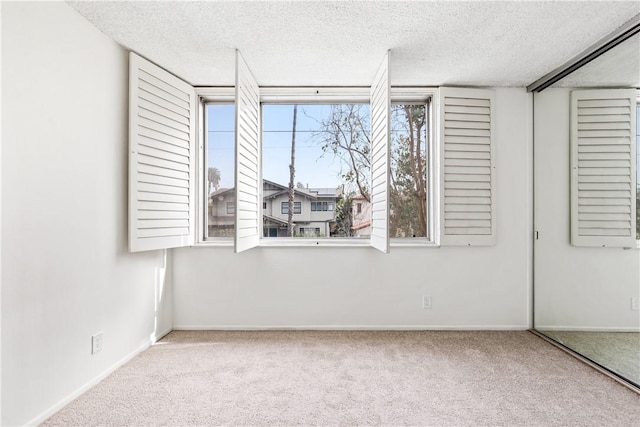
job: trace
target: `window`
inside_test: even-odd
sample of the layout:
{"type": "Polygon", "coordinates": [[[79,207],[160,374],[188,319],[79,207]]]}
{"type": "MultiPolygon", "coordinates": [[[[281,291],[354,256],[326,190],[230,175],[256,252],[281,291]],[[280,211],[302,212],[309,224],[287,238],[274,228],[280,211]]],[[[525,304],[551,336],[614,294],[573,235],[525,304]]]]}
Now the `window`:
{"type": "Polygon", "coordinates": [[[267,203],[265,202],[263,202],[263,209],[267,209],[267,203]]]}
{"type": "Polygon", "coordinates": [[[333,211],[334,209],[334,204],[333,202],[329,202],[323,201],[325,202],[311,202],[311,210],[312,212],[319,211],[333,211]]]}
{"type": "Polygon", "coordinates": [[[357,203],[357,214],[361,214],[362,212],[362,203],[357,203]]]}
{"type": "MultiPolygon", "coordinates": [[[[423,238],[428,237],[427,198],[427,178],[428,174],[427,141],[428,111],[426,103],[419,104],[392,104],[391,111],[391,131],[389,195],[390,199],[389,222],[389,233],[391,238],[423,238]]],[[[359,212],[362,206],[358,206],[359,212]]]]}
{"type": "MultiPolygon", "coordinates": [[[[286,202],[281,202],[281,213],[284,214],[288,214],[289,201],[286,202]]],[[[294,202],[294,207],[293,214],[301,214],[301,202],[294,202]]]]}
{"type": "Polygon", "coordinates": [[[205,122],[206,137],[205,141],[206,179],[205,183],[207,196],[206,238],[234,237],[235,231],[235,175],[235,144],[234,119],[235,109],[233,104],[207,104],[205,108],[205,122]]]}
{"type": "Polygon", "coordinates": [[[368,201],[370,197],[370,177],[369,104],[262,104],[262,159],[264,184],[263,197],[280,202],[280,216],[264,216],[263,229],[283,225],[288,226],[288,191],[290,183],[294,185],[295,197],[305,202],[294,202],[294,214],[301,214],[303,210],[300,204],[305,203],[304,215],[292,223],[292,229],[300,231],[300,235],[307,235],[310,229],[317,238],[316,227],[326,238],[369,237],[371,217],[354,218],[351,206],[355,196],[368,201]],[[317,223],[311,228],[295,223],[302,221],[317,223]]]}
{"type": "Polygon", "coordinates": [[[299,230],[299,235],[302,237],[322,237],[321,235],[321,231],[320,227],[300,227],[299,230]]]}
{"type": "MultiPolygon", "coordinates": [[[[398,177],[402,164],[402,144],[392,149],[392,98],[405,107],[437,96],[438,111],[424,110],[429,122],[438,125],[438,214],[426,216],[431,228],[437,226],[441,245],[491,245],[495,243],[494,140],[492,131],[494,96],[492,90],[463,88],[391,88],[389,82],[389,51],[385,55],[369,88],[260,88],[239,51],[236,51],[236,81],[233,88],[196,88],[131,52],[130,56],[129,113],[130,136],[129,163],[129,247],[131,252],[189,246],[197,239],[234,237],[235,253],[259,246],[261,236],[292,237],[299,228],[319,230],[325,237],[368,237],[367,244],[383,252],[389,252],[389,226],[391,215],[399,216],[397,204],[390,213],[391,167],[398,177]],[[289,187],[293,185],[298,207],[294,203],[295,221],[289,220],[289,187]],[[280,202],[280,212],[270,208],[280,202]],[[281,203],[287,202],[284,216],[281,203]],[[360,203],[359,214],[353,203],[360,203]]],[[[430,129],[426,127],[424,143],[413,144],[427,164],[435,162],[430,129]]],[[[426,167],[425,190],[427,203],[432,199],[433,171],[426,167]]],[[[417,235],[414,225],[399,227],[400,235],[417,235]]],[[[408,197],[408,186],[397,189],[397,198],[408,197]]],[[[628,238],[635,227],[627,220],[628,238]]],[[[403,134],[410,145],[410,133],[403,134]]],[[[413,181],[420,183],[421,172],[413,181]]]]}

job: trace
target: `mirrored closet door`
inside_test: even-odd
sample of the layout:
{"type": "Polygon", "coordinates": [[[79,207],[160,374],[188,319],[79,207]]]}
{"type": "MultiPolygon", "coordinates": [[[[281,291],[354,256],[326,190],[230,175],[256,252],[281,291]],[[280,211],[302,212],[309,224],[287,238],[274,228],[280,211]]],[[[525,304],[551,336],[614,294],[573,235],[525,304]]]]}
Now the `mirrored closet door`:
{"type": "Polygon", "coordinates": [[[640,388],[640,251],[637,240],[640,236],[640,146],[640,125],[640,33],[629,38],[543,90],[534,93],[534,201],[535,205],[534,268],[534,327],[539,332],[640,388]]]}

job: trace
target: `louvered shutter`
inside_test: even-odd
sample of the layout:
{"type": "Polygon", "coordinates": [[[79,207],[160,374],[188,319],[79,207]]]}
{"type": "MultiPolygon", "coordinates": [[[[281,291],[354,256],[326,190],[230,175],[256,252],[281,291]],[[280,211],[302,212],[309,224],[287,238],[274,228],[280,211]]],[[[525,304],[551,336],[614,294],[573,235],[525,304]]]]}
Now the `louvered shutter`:
{"type": "Polygon", "coordinates": [[[390,98],[389,65],[389,52],[387,52],[371,87],[370,109],[371,115],[371,227],[370,243],[373,247],[385,253],[389,253],[389,233],[388,229],[389,207],[388,194],[390,135],[390,111],[391,107],[390,98]]]}
{"type": "Polygon", "coordinates": [[[235,248],[236,253],[258,246],[260,236],[259,209],[262,205],[261,200],[261,179],[260,166],[261,162],[260,123],[260,103],[259,88],[253,76],[239,52],[236,51],[236,133],[236,225],[235,248]]]}
{"type": "Polygon", "coordinates": [[[600,90],[576,90],[571,93],[571,204],[571,242],[575,246],[620,247],[635,247],[636,171],[635,147],[636,129],[635,105],[636,91],[632,89],[602,89],[600,90]]]}
{"type": "Polygon", "coordinates": [[[440,165],[441,190],[440,217],[440,245],[494,245],[496,237],[494,127],[493,121],[494,96],[492,90],[460,88],[439,88],[439,125],[441,158],[440,165]]]}
{"type": "Polygon", "coordinates": [[[131,252],[186,246],[194,243],[195,187],[195,127],[196,95],[192,86],[137,55],[130,53],[129,111],[129,247],[131,252]]]}

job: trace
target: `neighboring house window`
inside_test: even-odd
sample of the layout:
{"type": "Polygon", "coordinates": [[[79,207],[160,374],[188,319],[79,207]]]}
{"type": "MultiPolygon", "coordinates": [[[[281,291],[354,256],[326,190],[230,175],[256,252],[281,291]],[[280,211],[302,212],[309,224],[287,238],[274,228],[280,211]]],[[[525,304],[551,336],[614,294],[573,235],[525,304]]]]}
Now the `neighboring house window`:
{"type": "MultiPolygon", "coordinates": [[[[389,195],[390,199],[389,232],[391,238],[406,238],[417,237],[424,238],[428,236],[427,199],[427,186],[428,168],[427,146],[428,140],[427,129],[429,121],[427,104],[423,103],[417,104],[399,104],[393,103],[391,111],[391,132],[390,190],[389,195]]],[[[359,214],[361,206],[357,206],[359,214]]]]}
{"type": "MultiPolygon", "coordinates": [[[[262,197],[286,197],[290,182],[294,183],[297,198],[302,197],[305,201],[305,213],[313,212],[312,221],[325,223],[317,230],[330,230],[329,235],[322,237],[369,237],[369,228],[353,229],[357,225],[352,217],[351,201],[355,197],[370,198],[370,109],[368,104],[276,104],[262,103],[262,175],[264,179],[283,187],[280,193],[264,193],[262,197]]],[[[285,216],[288,212],[288,203],[282,201],[280,213],[285,216]]],[[[265,217],[263,226],[276,226],[275,221],[265,217]]],[[[294,214],[301,214],[301,208],[294,204],[294,214]]],[[[370,224],[370,217],[359,220],[370,224]]],[[[287,221],[286,217],[281,217],[277,219],[287,221]]]]}
{"type": "Polygon", "coordinates": [[[235,233],[235,135],[234,127],[235,116],[235,108],[233,104],[205,104],[205,122],[206,132],[204,156],[205,164],[205,184],[208,197],[205,238],[233,237],[235,233]]]}
{"type": "Polygon", "coordinates": [[[265,202],[263,202],[263,209],[267,209],[267,203],[265,202]]]}
{"type": "Polygon", "coordinates": [[[361,214],[362,212],[362,203],[357,203],[357,214],[361,214]]]}
{"type": "Polygon", "coordinates": [[[311,237],[319,237],[320,235],[320,228],[318,227],[300,227],[299,230],[300,235],[304,237],[306,236],[311,237]]]}
{"type": "MultiPolygon", "coordinates": [[[[288,214],[288,212],[289,202],[281,202],[281,213],[284,214],[288,214]]],[[[301,214],[301,202],[294,202],[294,208],[293,213],[296,214],[301,214]]]]}
{"type": "Polygon", "coordinates": [[[325,202],[311,202],[311,211],[333,211],[334,209],[334,204],[333,202],[329,202],[323,201],[325,202]]]}

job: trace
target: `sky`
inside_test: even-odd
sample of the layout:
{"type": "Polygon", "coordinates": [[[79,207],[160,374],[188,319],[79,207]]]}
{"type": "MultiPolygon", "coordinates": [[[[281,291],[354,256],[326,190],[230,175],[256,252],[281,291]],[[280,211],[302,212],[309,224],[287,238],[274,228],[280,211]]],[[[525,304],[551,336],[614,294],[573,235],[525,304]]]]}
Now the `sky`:
{"type": "MultiPolygon", "coordinates": [[[[296,125],[295,183],[300,183],[311,188],[336,188],[342,184],[341,173],[347,172],[345,164],[331,152],[325,153],[322,149],[321,121],[327,118],[331,112],[331,105],[313,105],[298,105],[296,125]]],[[[262,124],[263,178],[288,187],[293,123],[293,105],[262,104],[262,124]]],[[[217,167],[221,176],[220,188],[233,188],[235,163],[234,136],[235,109],[233,104],[207,104],[207,132],[208,136],[207,167],[217,167]]],[[[400,112],[392,117],[392,149],[397,136],[407,133],[405,114],[400,112]]],[[[426,141],[426,131],[423,127],[422,144],[426,141]]],[[[368,116],[368,105],[365,110],[368,116]]]]}
{"type": "MultiPolygon", "coordinates": [[[[340,176],[342,162],[331,153],[324,153],[321,147],[321,136],[317,134],[320,127],[319,122],[330,113],[330,105],[298,105],[296,129],[295,183],[300,182],[311,188],[335,188],[342,183],[340,176]]],[[[262,119],[263,178],[287,186],[289,182],[289,167],[291,151],[293,116],[293,105],[263,104],[262,119]]],[[[234,186],[234,106],[230,104],[211,104],[207,106],[208,151],[207,166],[219,168],[221,175],[220,188],[229,188],[234,186]]]]}

